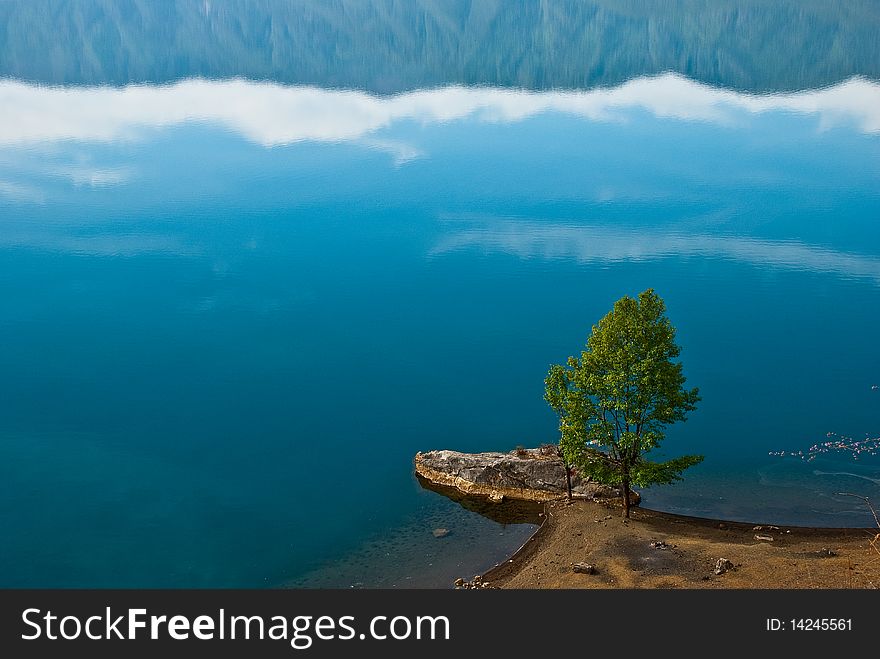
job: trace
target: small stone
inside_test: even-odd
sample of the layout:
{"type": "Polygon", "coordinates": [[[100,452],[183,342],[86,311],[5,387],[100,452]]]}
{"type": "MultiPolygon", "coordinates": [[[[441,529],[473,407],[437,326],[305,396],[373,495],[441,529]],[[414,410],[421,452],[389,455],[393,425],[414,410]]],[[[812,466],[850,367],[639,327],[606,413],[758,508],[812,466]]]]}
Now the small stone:
{"type": "Polygon", "coordinates": [[[836,552],[829,548],[823,548],[815,552],[821,557],[831,557],[838,556],[836,552]]]}
{"type": "Polygon", "coordinates": [[[435,528],[432,533],[435,538],[443,538],[450,535],[450,531],[445,528],[435,528]]]}
{"type": "Polygon", "coordinates": [[[759,526],[754,526],[752,530],[755,531],[759,531],[763,530],[763,526],[757,525],[759,526]]]}
{"type": "Polygon", "coordinates": [[[596,573],[595,566],[591,564],[583,562],[573,564],[572,568],[575,573],[585,574],[589,574],[591,575],[596,573]]]}
{"type": "Polygon", "coordinates": [[[714,572],[716,575],[720,575],[734,568],[733,563],[729,560],[725,558],[719,558],[716,562],[714,572]]]}
{"type": "Polygon", "coordinates": [[[774,540],[772,536],[756,534],[754,537],[756,540],[763,541],[767,541],[771,542],[774,540]]]}
{"type": "Polygon", "coordinates": [[[650,543],[650,547],[654,549],[658,549],[663,550],[669,549],[671,547],[664,541],[655,541],[650,543]]]}
{"type": "Polygon", "coordinates": [[[728,528],[726,524],[722,522],[718,524],[718,528],[721,530],[725,530],[728,528]]]}
{"type": "Polygon", "coordinates": [[[481,575],[475,575],[472,581],[475,584],[480,584],[484,581],[481,575]]]}
{"type": "Polygon", "coordinates": [[[504,495],[500,493],[491,493],[488,498],[491,503],[502,503],[504,499],[504,495]]]}
{"type": "Polygon", "coordinates": [[[461,578],[455,579],[454,586],[458,588],[464,586],[465,581],[461,578]]]}

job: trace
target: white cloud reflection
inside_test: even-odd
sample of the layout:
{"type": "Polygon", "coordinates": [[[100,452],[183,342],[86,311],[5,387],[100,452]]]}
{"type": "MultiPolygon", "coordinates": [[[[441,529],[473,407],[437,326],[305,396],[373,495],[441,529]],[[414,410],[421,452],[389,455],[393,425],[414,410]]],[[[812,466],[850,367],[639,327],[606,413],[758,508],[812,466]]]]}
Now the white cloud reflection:
{"type": "Polygon", "coordinates": [[[13,202],[19,202],[42,203],[45,198],[44,193],[39,189],[29,185],[7,180],[0,179],[0,198],[4,198],[13,202]]]}
{"type": "MultiPolygon", "coordinates": [[[[268,147],[309,140],[330,142],[362,140],[381,129],[404,120],[430,125],[472,117],[485,122],[516,122],[551,110],[598,121],[617,121],[625,110],[643,110],[661,118],[731,124],[741,120],[742,113],[788,112],[816,116],[822,129],[839,124],[853,124],[865,133],[880,133],[880,85],[858,77],[828,88],[787,94],[757,95],[713,88],[674,74],[632,80],[612,89],[536,92],[506,89],[449,87],[381,97],[362,92],[286,86],[241,80],[215,81],[192,79],[165,86],[135,85],[121,88],[43,87],[11,80],[0,81],[0,145],[24,145],[63,141],[106,142],[137,139],[145,130],[165,128],[192,122],[221,125],[255,143],[268,147]]],[[[419,155],[417,151],[396,143],[386,145],[402,163],[419,155]]]]}
{"type": "Polygon", "coordinates": [[[440,255],[464,249],[476,249],[487,253],[500,252],[527,259],[568,260],[584,264],[650,261],[671,257],[699,257],[720,258],[764,268],[768,266],[783,269],[831,274],[849,279],[867,279],[880,287],[880,258],[831,250],[795,241],[768,240],[727,235],[689,234],[642,228],[625,229],[609,227],[568,225],[516,219],[491,219],[476,223],[468,222],[462,228],[446,234],[431,251],[431,255],[440,255]]]}
{"type": "Polygon", "coordinates": [[[105,187],[121,184],[127,182],[131,176],[130,172],[127,168],[119,167],[109,167],[105,168],[80,166],[71,166],[58,169],[57,173],[61,176],[70,179],[76,186],[85,186],[94,188],[105,187]]]}

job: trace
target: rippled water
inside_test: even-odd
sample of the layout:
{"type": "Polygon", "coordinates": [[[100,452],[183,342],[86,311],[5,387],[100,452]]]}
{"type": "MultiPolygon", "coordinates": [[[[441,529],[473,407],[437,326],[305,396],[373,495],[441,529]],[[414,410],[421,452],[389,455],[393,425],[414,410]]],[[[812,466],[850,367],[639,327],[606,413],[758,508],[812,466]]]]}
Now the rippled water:
{"type": "MultiPolygon", "coordinates": [[[[622,295],[653,287],[664,297],[679,334],[686,374],[704,398],[688,422],[669,431],[668,454],[699,451],[707,457],[681,484],[645,491],[644,505],[691,514],[791,524],[869,525],[872,518],[859,501],[836,492],[879,496],[880,460],[827,455],[811,463],[768,455],[769,451],[805,449],[831,433],[880,435],[880,351],[880,87],[869,56],[841,61],[816,57],[801,86],[763,50],[750,54],[762,64],[735,76],[696,70],[655,71],[650,62],[578,85],[566,77],[577,62],[552,62],[536,51],[529,66],[563,82],[551,89],[479,74],[478,87],[464,73],[428,74],[427,59],[383,96],[381,76],[358,73],[348,87],[298,79],[289,60],[276,78],[200,68],[197,52],[175,75],[134,75],[151,64],[132,61],[130,82],[109,74],[118,51],[98,49],[108,74],[35,72],[8,54],[0,88],[0,520],[6,532],[0,563],[0,586],[442,586],[487,568],[520,545],[534,526],[496,523],[418,486],[412,475],[412,455],[426,449],[499,450],[556,440],[556,420],[541,398],[547,366],[580,349],[592,324],[622,295]]],[[[851,22],[815,7],[818,16],[847,35],[876,14],[851,22]]],[[[204,22],[263,11],[231,6],[203,12],[204,22]]],[[[109,31],[136,16],[91,18],[109,31]]],[[[65,62],[77,60],[78,42],[61,40],[65,62]]],[[[786,4],[753,14],[776,20],[786,4]]],[[[492,43],[503,43],[513,28],[497,27],[492,43]]],[[[461,55],[463,41],[442,48],[461,55]]]]}

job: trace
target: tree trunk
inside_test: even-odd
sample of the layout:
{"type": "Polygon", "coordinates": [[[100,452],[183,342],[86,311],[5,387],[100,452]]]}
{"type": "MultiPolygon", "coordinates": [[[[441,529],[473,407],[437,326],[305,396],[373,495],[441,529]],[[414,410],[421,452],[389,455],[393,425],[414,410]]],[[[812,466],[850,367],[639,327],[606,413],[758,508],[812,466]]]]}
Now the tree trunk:
{"type": "Polygon", "coordinates": [[[630,517],[630,486],[628,477],[625,477],[622,484],[622,499],[625,519],[630,517]]]}
{"type": "Polygon", "coordinates": [[[571,500],[572,498],[571,472],[571,467],[566,463],[564,463],[565,465],[566,478],[567,494],[568,499],[571,500]]]}

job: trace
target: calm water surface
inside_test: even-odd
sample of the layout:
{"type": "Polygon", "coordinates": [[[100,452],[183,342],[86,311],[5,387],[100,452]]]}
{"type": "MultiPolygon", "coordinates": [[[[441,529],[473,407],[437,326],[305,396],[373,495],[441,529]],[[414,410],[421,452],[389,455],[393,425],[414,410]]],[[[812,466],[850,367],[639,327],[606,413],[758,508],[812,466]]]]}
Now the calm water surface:
{"type": "MultiPolygon", "coordinates": [[[[707,458],[678,485],[645,491],[645,505],[676,512],[784,524],[867,526],[872,518],[857,500],[834,495],[843,490],[880,498],[880,458],[827,456],[810,463],[767,453],[807,448],[833,431],[860,438],[880,431],[880,212],[880,83],[858,29],[879,18],[869,5],[848,24],[831,9],[812,8],[803,33],[808,44],[854,34],[847,58],[816,56],[801,81],[758,41],[744,41],[752,68],[699,67],[699,58],[649,61],[636,49],[614,69],[574,75],[580,60],[557,61],[538,48],[516,79],[463,65],[445,73],[414,53],[393,85],[381,70],[325,73],[313,62],[304,81],[289,58],[275,76],[227,68],[205,69],[192,52],[169,70],[138,60],[119,73],[121,45],[110,39],[94,51],[106,67],[27,66],[8,37],[0,82],[0,369],[0,586],[441,586],[485,569],[521,545],[534,526],[493,522],[417,485],[411,456],[420,449],[502,450],[556,440],[556,420],[541,398],[546,368],[580,349],[591,326],[620,296],[655,287],[678,329],[686,375],[704,399],[689,421],[669,431],[668,455],[697,451],[707,458]]],[[[139,16],[101,14],[98,1],[73,3],[110,34],[139,16]]],[[[4,19],[47,28],[39,3],[8,3],[4,19]]],[[[193,21],[226,23],[259,10],[238,6],[193,14],[193,21]]],[[[61,63],[75,62],[85,46],[77,35],[60,39],[61,63]]],[[[598,27],[629,45],[629,20],[614,16],[598,27]]],[[[499,18],[487,47],[519,34],[499,18]]],[[[436,54],[458,63],[463,46],[450,37],[436,54]]],[[[749,13],[771,25],[790,7],[749,13]]],[[[696,35],[677,47],[704,53],[696,35]]],[[[198,43],[215,48],[219,28],[198,43]]],[[[601,19],[579,16],[585,31],[601,19]]],[[[244,51],[265,54],[259,39],[244,51]]]]}

